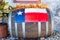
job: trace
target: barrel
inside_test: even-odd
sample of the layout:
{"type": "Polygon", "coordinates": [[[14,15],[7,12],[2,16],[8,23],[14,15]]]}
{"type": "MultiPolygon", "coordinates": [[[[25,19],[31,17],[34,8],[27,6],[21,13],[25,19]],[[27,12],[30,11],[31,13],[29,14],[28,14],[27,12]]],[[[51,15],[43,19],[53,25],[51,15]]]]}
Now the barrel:
{"type": "Polygon", "coordinates": [[[0,38],[7,38],[8,34],[8,30],[7,23],[0,23],[0,38]]]}
{"type": "MultiPolygon", "coordinates": [[[[54,29],[52,25],[53,25],[52,22],[52,18],[50,14],[51,13],[48,13],[49,17],[48,22],[39,22],[42,24],[40,25],[41,27],[42,28],[38,29],[38,22],[26,22],[25,25],[25,37],[28,38],[32,38],[43,37],[47,37],[53,34],[54,30],[53,32],[54,29]],[[38,31],[39,29],[40,33],[38,31]],[[40,35],[39,36],[39,34],[40,34],[40,35]]],[[[17,25],[19,26],[17,26],[18,32],[18,37],[23,37],[22,28],[22,23],[18,23],[17,25]]],[[[13,36],[16,36],[14,23],[14,19],[13,21],[14,18],[12,16],[12,32],[13,36]]]]}

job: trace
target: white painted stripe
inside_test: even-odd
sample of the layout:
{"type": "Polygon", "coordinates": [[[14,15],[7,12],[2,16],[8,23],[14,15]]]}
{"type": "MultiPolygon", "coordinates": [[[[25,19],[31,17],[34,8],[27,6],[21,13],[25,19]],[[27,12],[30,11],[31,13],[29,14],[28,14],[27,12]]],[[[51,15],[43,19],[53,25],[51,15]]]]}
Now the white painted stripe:
{"type": "Polygon", "coordinates": [[[46,36],[48,33],[48,22],[46,22],[46,36]]]}
{"type": "Polygon", "coordinates": [[[41,33],[41,22],[38,22],[38,37],[40,37],[41,33]]]}
{"type": "Polygon", "coordinates": [[[46,9],[34,8],[26,8],[25,11],[25,13],[32,12],[38,12],[43,13],[47,13],[46,9]]]}
{"type": "Polygon", "coordinates": [[[15,27],[16,37],[18,37],[18,32],[17,23],[15,23],[15,27]]]}
{"type": "Polygon", "coordinates": [[[23,38],[25,38],[25,23],[23,21],[22,26],[22,28],[23,38]]]}

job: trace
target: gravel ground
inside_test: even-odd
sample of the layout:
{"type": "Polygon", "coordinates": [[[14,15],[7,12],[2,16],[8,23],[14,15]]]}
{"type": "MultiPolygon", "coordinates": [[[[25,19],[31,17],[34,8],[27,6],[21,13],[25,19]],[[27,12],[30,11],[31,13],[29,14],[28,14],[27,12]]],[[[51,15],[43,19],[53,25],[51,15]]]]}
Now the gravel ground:
{"type": "Polygon", "coordinates": [[[60,40],[60,32],[55,32],[54,34],[47,38],[45,39],[48,40],[60,40]]]}

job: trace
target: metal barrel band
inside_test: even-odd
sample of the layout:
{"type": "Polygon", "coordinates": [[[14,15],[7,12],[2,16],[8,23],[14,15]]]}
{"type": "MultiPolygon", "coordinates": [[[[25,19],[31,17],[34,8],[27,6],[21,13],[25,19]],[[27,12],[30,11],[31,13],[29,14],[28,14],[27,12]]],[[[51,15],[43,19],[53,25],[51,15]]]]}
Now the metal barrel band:
{"type": "Polygon", "coordinates": [[[8,29],[11,37],[13,37],[12,32],[11,21],[12,12],[13,11],[9,10],[9,14],[8,21],[8,27],[9,25],[8,29]]]}

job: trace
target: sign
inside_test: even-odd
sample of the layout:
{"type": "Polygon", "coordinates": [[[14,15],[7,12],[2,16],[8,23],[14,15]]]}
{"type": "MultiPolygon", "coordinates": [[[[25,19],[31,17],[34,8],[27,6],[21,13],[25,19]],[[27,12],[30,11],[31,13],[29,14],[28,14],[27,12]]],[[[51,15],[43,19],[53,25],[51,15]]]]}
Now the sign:
{"type": "Polygon", "coordinates": [[[14,2],[37,2],[39,0],[14,0],[14,2]]]}
{"type": "Polygon", "coordinates": [[[48,14],[46,10],[45,9],[33,8],[26,8],[28,9],[23,9],[15,11],[14,14],[15,14],[14,21],[17,22],[47,22],[48,20],[48,14]]]}

